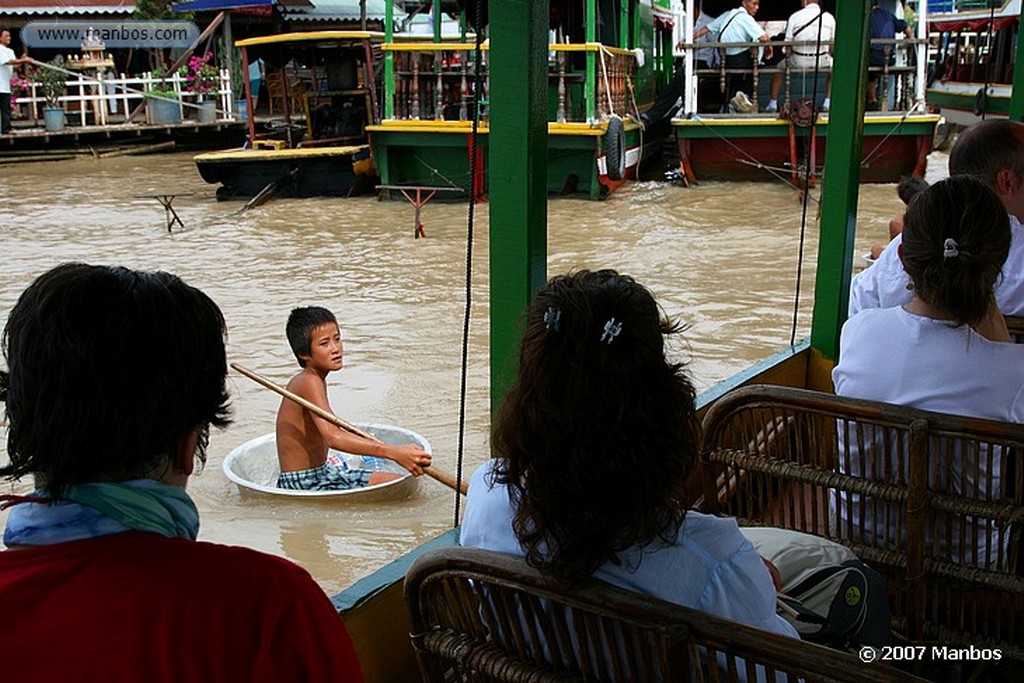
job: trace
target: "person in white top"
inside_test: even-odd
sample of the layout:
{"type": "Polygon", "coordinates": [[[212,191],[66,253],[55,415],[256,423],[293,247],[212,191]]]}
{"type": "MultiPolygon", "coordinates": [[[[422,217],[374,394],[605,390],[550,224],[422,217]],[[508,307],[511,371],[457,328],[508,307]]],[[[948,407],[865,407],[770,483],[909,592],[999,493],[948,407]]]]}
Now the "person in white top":
{"type": "MultiPolygon", "coordinates": [[[[944,180],[921,192],[907,208],[902,243],[892,247],[912,280],[911,300],[902,306],[865,310],[848,319],[841,332],[840,359],[832,374],[836,394],[958,415],[1024,424],[1024,345],[1011,343],[1005,321],[995,301],[994,289],[1011,247],[1011,229],[1004,201],[977,177],[961,175],[944,180]]],[[[979,534],[977,551],[961,546],[956,528],[949,535],[936,532],[937,551],[964,563],[985,564],[995,550],[992,539],[979,534]]],[[[936,469],[950,473],[955,485],[973,486],[973,480],[991,480],[993,491],[1000,491],[998,464],[964,468],[960,454],[934,452],[930,457],[951,459],[948,467],[936,469]]],[[[851,518],[858,529],[862,523],[858,511],[867,516],[874,507],[845,494],[838,504],[839,529],[851,518]]],[[[862,520],[869,536],[896,538],[895,515],[888,515],[891,527],[886,534],[883,518],[862,520]]],[[[869,453],[865,460],[868,471],[877,472],[869,453]]],[[[904,471],[887,473],[906,482],[905,462],[904,471]]],[[[850,468],[852,474],[863,474],[857,466],[850,468]]],[[[857,450],[852,435],[850,451],[857,450]]]]}
{"type": "Polygon", "coordinates": [[[31,62],[31,58],[24,56],[19,59],[9,46],[11,42],[11,32],[5,28],[0,28],[0,134],[8,134],[11,129],[11,103],[12,95],[11,82],[15,66],[31,62]]]}
{"type": "MultiPolygon", "coordinates": [[[[969,174],[979,178],[996,192],[1009,216],[1011,227],[1011,241],[1010,250],[995,289],[996,300],[1003,315],[1024,316],[1024,227],[1020,224],[1024,217],[1024,122],[990,119],[974,125],[961,133],[949,157],[949,175],[969,174]]],[[[848,311],[850,316],[868,308],[884,308],[906,304],[913,298],[912,286],[898,254],[903,238],[898,234],[882,252],[874,264],[857,274],[852,280],[848,311]]]]}
{"type": "Polygon", "coordinates": [[[767,112],[778,111],[778,99],[782,84],[784,71],[787,65],[793,70],[829,70],[825,84],[825,97],[821,108],[828,110],[830,103],[831,69],[832,65],[831,42],[834,38],[836,23],[832,14],[821,9],[817,0],[802,0],[803,7],[788,18],[784,40],[791,41],[800,39],[801,43],[785,48],[786,57],[775,66],[779,71],[772,76],[771,97],[766,108],[767,112]]]}

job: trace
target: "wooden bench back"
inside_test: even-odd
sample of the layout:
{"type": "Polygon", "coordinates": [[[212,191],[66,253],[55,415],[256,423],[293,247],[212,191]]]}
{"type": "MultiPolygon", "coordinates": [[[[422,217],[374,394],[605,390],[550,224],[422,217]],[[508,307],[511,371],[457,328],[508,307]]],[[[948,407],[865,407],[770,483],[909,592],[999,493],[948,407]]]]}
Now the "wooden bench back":
{"type": "Polygon", "coordinates": [[[568,681],[757,681],[908,681],[921,680],[879,664],[864,664],[855,656],[758,630],[593,580],[568,588],[527,565],[522,558],[476,549],[455,547],[429,551],[415,561],[406,576],[405,593],[411,616],[411,635],[425,681],[490,681],[550,683],[568,681]]]}
{"type": "Polygon", "coordinates": [[[771,386],[754,386],[738,389],[719,400],[706,414],[701,452],[705,511],[738,517],[742,524],[764,524],[813,533],[843,543],[888,577],[896,627],[913,639],[981,645],[998,641],[1014,656],[1024,658],[1024,578],[1018,575],[1021,562],[1021,529],[1024,524],[1024,426],[941,414],[806,390],[771,386]]]}

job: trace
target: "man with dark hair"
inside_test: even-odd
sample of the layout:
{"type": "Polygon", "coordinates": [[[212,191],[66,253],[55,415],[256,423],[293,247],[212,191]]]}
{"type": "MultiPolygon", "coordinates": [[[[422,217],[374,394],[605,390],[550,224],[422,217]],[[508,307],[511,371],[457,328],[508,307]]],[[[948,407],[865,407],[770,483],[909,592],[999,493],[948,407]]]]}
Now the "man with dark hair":
{"type": "Polygon", "coordinates": [[[897,33],[901,33],[907,38],[913,38],[912,30],[906,21],[897,18],[889,11],[881,7],[877,0],[873,4],[870,20],[870,33],[872,41],[869,52],[869,63],[868,86],[866,110],[880,110],[880,105],[878,101],[877,84],[878,79],[882,77],[881,68],[885,66],[895,64],[895,43],[875,43],[875,39],[892,41],[897,33]]]}
{"type": "MultiPolygon", "coordinates": [[[[1024,227],[1020,224],[1024,216],[1024,123],[1002,119],[992,119],[976,124],[961,134],[949,157],[949,175],[973,175],[996,191],[1010,217],[1011,237],[1010,252],[995,290],[996,300],[1003,315],[1024,315],[1024,227]]],[[[913,297],[912,286],[897,253],[903,238],[898,234],[882,252],[875,263],[853,278],[849,303],[849,316],[868,308],[885,308],[907,304],[913,297]]]]}
{"type": "Polygon", "coordinates": [[[13,77],[13,67],[33,61],[27,55],[19,58],[9,46],[11,42],[11,34],[8,29],[0,27],[0,134],[8,134],[11,130],[11,118],[12,96],[11,81],[13,77]]]}
{"type": "Polygon", "coordinates": [[[1,341],[9,372],[0,374],[0,388],[6,402],[9,464],[0,467],[0,475],[16,480],[31,473],[38,488],[28,495],[1,495],[4,507],[11,507],[3,539],[10,551],[0,553],[0,614],[9,617],[0,648],[3,672],[9,680],[208,681],[362,681],[362,676],[352,643],[331,602],[305,570],[283,559],[248,549],[197,541],[200,514],[185,487],[197,460],[204,462],[209,426],[225,427],[229,422],[223,315],[212,299],[171,274],[68,263],[44,273],[23,292],[11,312],[1,341]]]}
{"type": "MultiPolygon", "coordinates": [[[[751,48],[741,44],[754,41],[769,42],[769,36],[754,19],[760,4],[760,0],[741,0],[740,6],[723,14],[707,25],[695,31],[693,37],[695,41],[709,33],[717,37],[719,43],[741,43],[733,47],[726,47],[725,67],[729,70],[741,70],[741,73],[733,73],[729,75],[726,97],[727,101],[736,96],[736,92],[742,92],[755,102],[757,98],[753,90],[753,74],[754,58],[751,48]]],[[[764,58],[770,58],[772,51],[771,45],[764,48],[764,58]]]]}

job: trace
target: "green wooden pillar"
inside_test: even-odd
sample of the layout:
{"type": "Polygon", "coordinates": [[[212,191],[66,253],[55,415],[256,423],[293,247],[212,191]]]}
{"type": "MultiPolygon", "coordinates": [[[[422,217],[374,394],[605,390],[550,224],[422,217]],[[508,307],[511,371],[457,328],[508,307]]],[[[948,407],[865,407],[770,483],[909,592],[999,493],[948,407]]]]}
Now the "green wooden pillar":
{"type": "Polygon", "coordinates": [[[433,33],[433,40],[436,44],[441,42],[441,33],[443,13],[441,6],[441,0],[433,0],[432,7],[433,33]]]}
{"type": "Polygon", "coordinates": [[[523,310],[546,279],[547,98],[548,0],[507,0],[490,4],[490,117],[488,139],[489,170],[488,175],[490,221],[490,331],[491,411],[492,417],[514,374],[521,331],[519,324],[523,310]]]}
{"type": "Polygon", "coordinates": [[[633,47],[631,43],[630,24],[629,18],[630,4],[630,0],[619,0],[619,40],[618,47],[625,49],[633,47]]]}
{"type": "MultiPolygon", "coordinates": [[[[394,117],[394,53],[387,50],[384,54],[384,97],[383,118],[390,119],[394,117]]],[[[393,43],[393,30],[394,0],[387,0],[385,6],[385,43],[393,43]]]]}
{"type": "MultiPolygon", "coordinates": [[[[1013,83],[1009,113],[1010,120],[1024,121],[1024,51],[1020,43],[1020,38],[1023,25],[1018,22],[1017,31],[1016,43],[1014,47],[1016,51],[1014,63],[1013,83]]],[[[1022,19],[1024,19],[1024,9],[1022,9],[1022,19]]]]}
{"type": "Polygon", "coordinates": [[[841,28],[836,34],[833,82],[844,86],[833,88],[822,191],[821,223],[811,340],[811,345],[827,359],[837,359],[839,334],[847,313],[856,223],[867,71],[871,0],[852,0],[836,4],[836,25],[841,28]]]}
{"type": "MultiPolygon", "coordinates": [[[[586,69],[584,89],[584,114],[587,121],[594,121],[597,117],[595,104],[596,102],[596,63],[597,55],[593,52],[586,52],[586,69]]],[[[596,0],[586,0],[585,11],[585,42],[590,43],[596,42],[596,0]]],[[[546,1],[544,6],[549,6],[546,1]]]]}

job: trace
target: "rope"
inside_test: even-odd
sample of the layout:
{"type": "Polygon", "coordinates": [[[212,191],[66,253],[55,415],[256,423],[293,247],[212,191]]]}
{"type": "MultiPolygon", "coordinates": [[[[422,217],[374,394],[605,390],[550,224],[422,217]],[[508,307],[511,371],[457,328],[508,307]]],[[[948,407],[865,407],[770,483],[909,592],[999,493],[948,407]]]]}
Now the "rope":
{"type": "Polygon", "coordinates": [[[482,45],[484,32],[481,26],[484,0],[477,0],[476,9],[477,24],[475,33],[474,66],[473,78],[474,90],[473,98],[474,108],[472,131],[470,138],[470,180],[471,188],[468,208],[465,283],[465,304],[463,320],[457,453],[455,499],[453,519],[453,528],[459,525],[461,499],[460,489],[463,477],[467,389],[469,337],[471,314],[473,261],[472,261],[475,209],[476,198],[475,194],[478,163],[478,136],[481,112],[481,97],[483,82],[481,65],[483,56],[482,45]]]}
{"type": "Polygon", "coordinates": [[[820,68],[823,19],[824,10],[819,5],[819,11],[817,19],[818,27],[815,44],[814,77],[814,83],[812,88],[811,123],[807,140],[804,146],[804,176],[801,191],[801,214],[800,237],[798,243],[798,256],[791,331],[790,345],[794,344],[798,322],[800,297],[802,284],[804,257],[806,242],[807,212],[809,201],[810,174],[812,140],[816,133],[815,127],[819,115],[818,102],[819,66],[820,68]]]}

